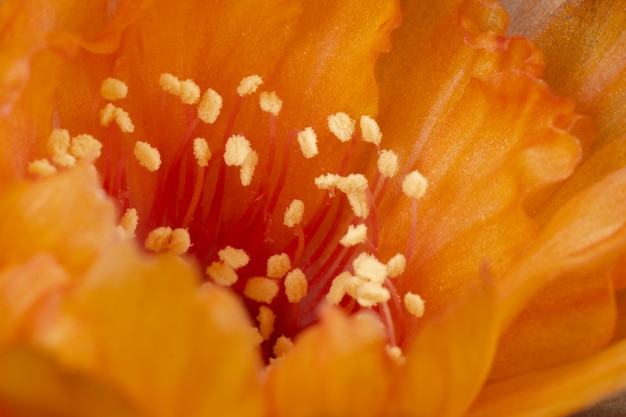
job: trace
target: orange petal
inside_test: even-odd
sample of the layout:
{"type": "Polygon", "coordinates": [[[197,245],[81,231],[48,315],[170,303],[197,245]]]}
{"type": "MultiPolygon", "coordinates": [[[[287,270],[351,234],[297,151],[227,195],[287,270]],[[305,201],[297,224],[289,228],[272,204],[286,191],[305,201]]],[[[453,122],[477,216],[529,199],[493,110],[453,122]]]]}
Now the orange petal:
{"type": "Polygon", "coordinates": [[[342,311],[330,307],[322,311],[320,323],[302,333],[296,341],[294,348],[285,356],[272,364],[269,369],[268,382],[268,394],[272,403],[272,415],[296,417],[305,416],[379,416],[387,398],[391,374],[389,359],[385,357],[383,334],[379,321],[367,316],[347,318],[342,311]]]}
{"type": "Polygon", "coordinates": [[[139,416],[133,410],[127,399],[112,390],[98,378],[69,372],[43,353],[32,349],[21,347],[10,347],[0,351],[0,415],[27,417],[50,416],[79,417],[124,417],[139,416]]]}
{"type": "Polygon", "coordinates": [[[113,203],[104,198],[98,185],[96,173],[89,167],[81,167],[40,181],[12,183],[0,193],[0,212],[4,214],[0,222],[0,264],[4,267],[25,262],[40,251],[54,255],[60,265],[71,275],[77,276],[83,273],[99,254],[111,241],[115,236],[113,203]]]}
{"type": "Polygon", "coordinates": [[[565,415],[581,409],[602,399],[612,393],[626,388],[626,341],[622,341],[593,357],[559,367],[506,380],[486,386],[481,395],[466,417],[493,417],[506,415],[512,417],[529,417],[565,415]]]}
{"type": "Polygon", "coordinates": [[[461,416],[478,394],[490,367],[497,340],[494,295],[491,288],[473,288],[457,306],[452,307],[448,314],[436,320],[431,320],[424,324],[416,338],[406,349],[406,363],[396,381],[393,398],[389,403],[390,408],[386,415],[418,416],[461,416]]]}

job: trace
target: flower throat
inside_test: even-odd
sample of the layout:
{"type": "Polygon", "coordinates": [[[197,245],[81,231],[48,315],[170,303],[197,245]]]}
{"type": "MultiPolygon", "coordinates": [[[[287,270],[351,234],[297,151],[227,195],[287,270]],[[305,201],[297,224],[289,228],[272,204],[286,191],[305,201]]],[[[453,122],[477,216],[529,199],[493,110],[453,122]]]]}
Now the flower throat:
{"type": "Polygon", "coordinates": [[[185,106],[184,137],[172,139],[173,146],[164,151],[151,144],[149,138],[133,139],[135,128],[131,115],[115,103],[127,97],[128,87],[123,81],[111,78],[104,80],[100,88],[101,104],[98,123],[111,134],[103,143],[86,133],[71,137],[67,130],[54,129],[48,140],[48,157],[30,162],[29,173],[42,177],[52,175],[59,169],[69,169],[77,163],[97,163],[106,192],[117,201],[122,213],[119,228],[121,238],[138,239],[147,250],[157,253],[170,252],[195,259],[203,268],[208,285],[228,286],[238,293],[256,322],[260,342],[268,359],[282,355],[291,345],[291,339],[316,320],[319,306],[326,303],[338,305],[348,313],[359,313],[365,310],[377,315],[387,331],[390,355],[401,357],[399,345],[411,335],[415,320],[424,314],[424,302],[416,293],[399,294],[392,280],[402,274],[415,244],[417,201],[426,193],[427,181],[418,171],[401,174],[398,156],[393,151],[381,149],[382,134],[376,120],[366,115],[359,119],[360,135],[356,133],[356,120],[342,112],[329,115],[323,141],[318,141],[318,133],[311,127],[294,128],[284,142],[278,141],[277,128],[283,103],[275,91],[258,91],[264,82],[257,74],[245,77],[236,89],[235,103],[229,114],[222,114],[223,98],[218,92],[210,88],[203,93],[193,80],[181,80],[166,72],[156,80],[164,92],[160,116],[167,117],[169,106],[185,106]],[[376,209],[392,180],[399,182],[405,197],[412,200],[412,229],[404,252],[382,261],[378,254],[380,220],[376,209]],[[287,163],[296,155],[305,169],[320,171],[313,181],[323,203],[307,207],[306,196],[286,196],[286,184],[300,180],[288,177],[287,163]],[[258,108],[267,119],[268,130],[257,145],[235,129],[244,104],[248,99],[258,101],[258,108]],[[137,191],[127,175],[130,164],[137,164],[156,185],[150,209],[137,210],[133,205],[137,191]],[[351,156],[358,147],[370,147],[378,153],[377,170],[371,177],[351,171],[351,156]],[[333,139],[348,145],[336,171],[312,162],[318,155],[320,145],[332,146],[333,139]],[[227,118],[223,132],[200,137],[195,134],[200,124],[212,125],[221,117],[227,118]],[[133,146],[115,146],[117,140],[133,146]]]}

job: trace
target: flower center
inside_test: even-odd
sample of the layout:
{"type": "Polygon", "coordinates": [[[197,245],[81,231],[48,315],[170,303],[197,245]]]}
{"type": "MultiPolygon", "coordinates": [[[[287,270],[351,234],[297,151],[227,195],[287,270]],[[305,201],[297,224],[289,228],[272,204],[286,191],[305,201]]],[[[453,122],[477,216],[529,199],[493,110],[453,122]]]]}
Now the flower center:
{"type": "Polygon", "coordinates": [[[78,161],[97,162],[104,188],[118,203],[122,214],[119,229],[126,238],[137,238],[148,251],[169,252],[194,258],[204,269],[207,282],[230,287],[239,294],[256,322],[263,348],[269,358],[284,353],[297,333],[317,320],[318,308],[323,302],[338,305],[350,314],[369,309],[379,317],[387,331],[391,355],[400,355],[398,345],[411,334],[409,319],[398,322],[397,318],[422,317],[424,310],[424,301],[414,293],[399,294],[392,280],[404,272],[407,260],[412,255],[416,233],[416,204],[426,191],[427,181],[417,170],[401,175],[398,157],[393,151],[381,149],[382,133],[376,121],[367,115],[359,119],[360,135],[356,131],[356,121],[342,111],[328,116],[326,131],[317,133],[312,127],[293,128],[285,140],[279,140],[277,128],[283,103],[275,91],[257,92],[264,82],[256,75],[245,77],[236,89],[237,94],[229,112],[222,115],[223,99],[219,93],[210,88],[203,93],[193,80],[182,80],[165,72],[158,80],[163,96],[161,108],[156,111],[158,117],[181,126],[182,138],[168,138],[167,149],[156,147],[148,137],[134,138],[135,128],[131,115],[113,102],[126,98],[129,87],[122,81],[110,77],[103,82],[100,91],[103,101],[98,122],[110,135],[102,143],[86,133],[72,138],[66,130],[54,129],[48,141],[49,157],[31,162],[28,171],[37,176],[51,175],[59,168],[70,168],[78,161]],[[391,181],[400,181],[405,197],[413,200],[413,226],[404,250],[389,259],[379,259],[379,223],[377,208],[391,181]],[[316,173],[313,182],[319,195],[314,199],[307,195],[289,195],[302,179],[289,175],[288,165],[297,157],[304,170],[316,173]],[[369,147],[378,154],[377,169],[373,175],[356,172],[353,155],[359,147],[369,147]],[[330,146],[337,140],[346,146],[339,166],[319,166],[319,146],[330,146]],[[238,119],[264,117],[267,132],[254,132],[256,142],[237,130],[238,119]],[[201,127],[213,125],[220,118],[226,118],[223,131],[201,136],[197,133],[201,127]],[[146,196],[143,184],[152,184],[154,191],[146,196]],[[184,108],[182,121],[171,117],[171,113],[181,114],[180,107],[184,108]],[[255,115],[241,114],[245,105],[255,115]],[[151,202],[137,209],[135,202],[151,202]],[[258,107],[251,107],[249,102],[258,100],[258,107]],[[143,174],[133,177],[132,170],[143,174]]]}

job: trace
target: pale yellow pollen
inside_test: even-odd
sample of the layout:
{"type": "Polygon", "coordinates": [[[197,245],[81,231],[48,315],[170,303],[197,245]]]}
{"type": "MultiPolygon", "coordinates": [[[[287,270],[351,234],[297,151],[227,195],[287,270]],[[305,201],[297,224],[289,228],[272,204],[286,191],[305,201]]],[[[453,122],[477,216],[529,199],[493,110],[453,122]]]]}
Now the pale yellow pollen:
{"type": "Polygon", "coordinates": [[[291,268],[291,263],[289,257],[286,253],[281,253],[270,256],[267,261],[267,277],[278,279],[284,277],[291,268]]]}
{"type": "Polygon", "coordinates": [[[195,138],[193,142],[193,153],[199,166],[203,167],[207,167],[210,159],[212,155],[207,142],[204,138],[195,138]]]}
{"type": "Polygon", "coordinates": [[[89,134],[82,134],[76,136],[71,139],[70,153],[76,158],[80,160],[84,160],[89,162],[93,162],[101,155],[102,143],[89,134]]]}
{"type": "Polygon", "coordinates": [[[122,109],[118,107],[114,108],[114,115],[116,124],[117,124],[121,131],[126,133],[130,133],[134,132],[135,127],[128,113],[122,109]]]}
{"type": "Polygon", "coordinates": [[[409,292],[407,292],[404,297],[404,303],[405,307],[409,313],[419,318],[423,316],[425,309],[425,304],[423,299],[419,295],[409,292]]]}
{"type": "Polygon", "coordinates": [[[161,161],[160,154],[158,150],[145,142],[139,141],[135,143],[134,150],[134,154],[140,165],[147,169],[148,171],[153,172],[157,171],[161,165],[161,161]]]}
{"type": "Polygon", "coordinates": [[[368,184],[367,179],[364,175],[360,174],[351,174],[345,177],[341,177],[337,184],[337,187],[346,194],[360,191],[364,191],[368,188],[368,184]]]}
{"type": "Polygon", "coordinates": [[[326,174],[315,178],[315,183],[318,188],[332,191],[335,187],[338,188],[347,195],[349,203],[355,215],[362,218],[368,217],[370,209],[366,191],[368,187],[367,178],[361,174],[353,174],[343,177],[336,174],[326,174]]]}
{"type": "Polygon", "coordinates": [[[367,195],[364,191],[355,191],[347,193],[348,201],[354,213],[357,217],[363,218],[367,218],[369,214],[370,207],[368,202],[367,195]]]}
{"type": "Polygon", "coordinates": [[[242,249],[237,249],[230,246],[228,246],[218,252],[218,256],[223,262],[229,266],[234,269],[238,269],[244,267],[249,263],[250,259],[247,253],[242,249]]]}
{"type": "Polygon", "coordinates": [[[360,125],[362,136],[363,141],[377,145],[379,145],[382,139],[382,133],[378,124],[374,119],[368,116],[361,116],[360,121],[360,125]]]}
{"type": "Polygon", "coordinates": [[[169,73],[161,73],[159,79],[159,84],[165,92],[167,92],[177,96],[181,93],[181,82],[178,78],[173,75],[169,73]]]}
{"type": "Polygon", "coordinates": [[[172,231],[169,244],[168,245],[168,249],[174,253],[178,255],[183,255],[188,251],[191,246],[191,241],[189,233],[187,229],[181,228],[177,228],[172,231]]]}
{"type": "Polygon", "coordinates": [[[380,285],[375,283],[370,282],[366,282],[361,285],[357,288],[356,294],[356,298],[357,302],[360,306],[368,308],[381,303],[386,302],[390,299],[390,294],[388,290],[380,285]]]}
{"type": "Polygon", "coordinates": [[[128,92],[128,86],[122,81],[118,79],[112,78],[106,78],[101,85],[100,92],[102,97],[107,100],[112,101],[125,98],[128,92]]]}
{"type": "Polygon", "coordinates": [[[308,289],[308,282],[304,273],[298,267],[287,274],[284,284],[285,286],[285,293],[289,302],[292,303],[296,303],[302,300],[306,296],[308,289]]]}
{"type": "Polygon", "coordinates": [[[356,275],[371,282],[382,284],[387,276],[387,270],[386,265],[380,262],[377,258],[372,255],[364,253],[361,253],[352,263],[353,268],[356,275]]]}
{"type": "Polygon", "coordinates": [[[276,342],[273,348],[274,357],[278,358],[283,356],[293,349],[294,344],[291,339],[283,335],[277,338],[276,342]]]}
{"type": "Polygon", "coordinates": [[[302,153],[305,158],[309,159],[317,155],[319,151],[317,145],[317,137],[314,131],[311,127],[308,127],[298,133],[297,138],[300,148],[302,153]]]}
{"type": "Polygon", "coordinates": [[[200,97],[201,91],[198,85],[191,79],[187,79],[180,83],[180,91],[179,96],[181,100],[184,104],[189,104],[191,105],[197,103],[200,97]]]}
{"type": "Polygon", "coordinates": [[[237,89],[237,94],[242,97],[248,95],[253,94],[263,82],[262,78],[257,75],[251,75],[242,79],[237,89]]]}
{"type": "Polygon", "coordinates": [[[227,139],[227,142],[225,146],[224,159],[226,165],[231,166],[242,166],[244,163],[248,154],[252,151],[250,145],[249,141],[243,136],[239,135],[234,135],[227,139]]]}
{"type": "Polygon", "coordinates": [[[270,308],[266,306],[262,306],[259,308],[259,312],[257,316],[257,319],[259,323],[259,331],[261,336],[263,340],[268,340],[274,330],[274,324],[276,316],[270,308]]]}
{"type": "Polygon", "coordinates": [[[115,118],[115,112],[116,106],[111,103],[107,103],[104,108],[101,109],[99,114],[100,118],[100,125],[104,127],[108,127],[115,118]]]}
{"type": "Polygon", "coordinates": [[[139,220],[137,210],[134,208],[128,208],[123,215],[120,220],[119,226],[124,233],[126,237],[130,238],[134,237],[138,224],[139,220]]]}
{"type": "Polygon", "coordinates": [[[300,224],[303,218],[304,210],[304,202],[298,199],[294,199],[290,204],[286,210],[284,216],[284,225],[291,228],[296,226],[300,224]]]}
{"type": "Polygon", "coordinates": [[[326,190],[331,190],[335,188],[339,182],[342,177],[337,174],[325,174],[315,178],[315,184],[319,189],[326,190]]]}
{"type": "Polygon", "coordinates": [[[168,247],[172,233],[172,229],[169,227],[158,227],[149,232],[149,233],[145,240],[144,245],[147,249],[157,253],[164,251],[169,248],[168,247]]]}
{"type": "Polygon", "coordinates": [[[49,136],[47,144],[48,151],[54,163],[62,167],[70,167],[74,165],[76,160],[73,156],[69,154],[70,142],[70,138],[68,130],[54,129],[49,136]]]}
{"type": "Polygon", "coordinates": [[[425,193],[427,189],[428,185],[428,181],[417,171],[411,171],[405,178],[402,184],[402,189],[405,195],[411,198],[418,199],[422,197],[425,193]]]}
{"type": "Polygon", "coordinates": [[[256,167],[258,163],[259,158],[257,152],[252,149],[247,155],[241,167],[240,174],[240,179],[242,186],[248,186],[251,184],[256,167]]]}
{"type": "Polygon", "coordinates": [[[255,301],[268,304],[272,302],[272,301],[278,293],[279,289],[277,282],[269,278],[263,277],[253,277],[247,282],[243,292],[245,296],[255,301]]]}
{"type": "Polygon", "coordinates": [[[406,259],[404,255],[400,254],[397,254],[388,261],[386,265],[389,278],[395,278],[401,275],[405,271],[406,265],[406,259]]]}
{"type": "Polygon", "coordinates": [[[277,95],[274,91],[270,92],[261,92],[259,97],[259,101],[260,107],[264,112],[267,112],[275,116],[278,116],[281,110],[283,102],[277,95]]]}
{"type": "Polygon", "coordinates": [[[385,350],[388,356],[395,362],[399,364],[403,364],[406,360],[400,347],[396,346],[386,345],[385,350]]]}
{"type": "Polygon", "coordinates": [[[329,291],[326,296],[326,301],[331,304],[335,304],[336,305],[340,303],[347,291],[346,288],[346,282],[352,278],[352,275],[348,272],[343,272],[335,277],[332,282],[329,291]]]}
{"type": "Polygon", "coordinates": [[[29,173],[42,177],[47,177],[52,175],[56,173],[57,169],[46,159],[39,159],[29,163],[27,169],[29,173]]]}
{"type": "Polygon", "coordinates": [[[354,133],[355,127],[355,120],[349,117],[346,113],[339,112],[332,115],[328,116],[327,120],[327,124],[329,129],[341,142],[345,142],[350,141],[354,133]]]}
{"type": "Polygon", "coordinates": [[[232,267],[226,264],[219,262],[214,262],[207,267],[205,271],[208,276],[215,282],[220,285],[226,286],[230,286],[236,283],[238,279],[237,273],[235,271],[232,267]]]}
{"type": "Polygon", "coordinates": [[[349,247],[364,243],[367,237],[367,226],[364,224],[360,224],[355,226],[350,224],[346,233],[341,239],[339,243],[344,246],[349,247]]]}
{"type": "Polygon", "coordinates": [[[223,101],[221,96],[214,90],[209,88],[204,94],[198,106],[197,114],[199,119],[206,123],[211,124],[215,122],[221,111],[223,105],[223,101]]]}
{"type": "Polygon", "coordinates": [[[383,150],[379,155],[377,162],[378,169],[381,174],[387,178],[391,178],[395,176],[399,171],[399,166],[398,157],[396,153],[392,151],[388,150],[383,150]]]}

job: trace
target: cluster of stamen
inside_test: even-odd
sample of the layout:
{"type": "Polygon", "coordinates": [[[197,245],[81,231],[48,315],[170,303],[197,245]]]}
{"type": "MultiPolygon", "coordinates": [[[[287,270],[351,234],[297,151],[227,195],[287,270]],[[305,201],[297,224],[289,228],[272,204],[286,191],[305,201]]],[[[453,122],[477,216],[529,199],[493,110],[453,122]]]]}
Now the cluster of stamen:
{"type": "MultiPolygon", "coordinates": [[[[351,262],[340,263],[338,268],[327,268],[332,274],[319,283],[318,271],[307,277],[308,270],[301,261],[307,243],[303,224],[305,205],[301,199],[293,199],[284,212],[282,225],[293,230],[297,244],[294,253],[281,252],[267,257],[265,273],[257,274],[242,273],[255,257],[254,251],[226,245],[216,252],[217,257],[204,268],[207,278],[219,286],[238,287],[248,302],[258,307],[257,321],[260,338],[263,342],[274,340],[272,349],[275,357],[283,356],[294,344],[285,334],[274,335],[278,316],[272,308],[280,297],[290,305],[297,306],[308,298],[310,287],[323,288],[323,300],[329,304],[358,306],[364,309],[378,309],[383,323],[389,332],[388,354],[397,360],[402,357],[394,332],[388,305],[394,296],[398,298],[393,279],[403,274],[412,251],[415,229],[411,233],[411,240],[405,254],[397,254],[383,263],[372,249],[376,247],[377,224],[371,220],[376,201],[372,192],[374,185],[361,173],[340,172],[321,174],[314,179],[315,186],[332,198],[338,197],[347,199],[354,220],[333,245],[351,262]]],[[[174,228],[163,224],[150,230],[145,237],[144,248],[156,253],[171,252],[180,255],[188,253],[193,245],[188,228],[203,193],[206,171],[214,162],[207,138],[197,137],[189,142],[196,164],[196,176],[190,203],[180,227],[174,228]]],[[[48,158],[36,160],[29,164],[28,171],[39,176],[50,176],[60,168],[70,168],[82,160],[92,163],[100,156],[102,144],[90,135],[82,134],[71,138],[67,130],[53,130],[48,141],[48,158]]],[[[219,118],[223,105],[222,96],[210,87],[202,95],[200,87],[192,80],[181,80],[168,72],[159,77],[158,83],[166,95],[177,96],[184,105],[197,106],[197,120],[212,125],[219,118]]],[[[224,138],[223,149],[218,150],[225,167],[238,168],[241,186],[251,186],[260,157],[245,135],[228,133],[224,138]]],[[[100,108],[99,119],[101,126],[111,128],[114,123],[122,134],[134,133],[135,127],[130,116],[123,108],[112,103],[128,96],[128,87],[123,81],[108,77],[101,85],[100,95],[107,102],[100,108]]],[[[399,157],[394,151],[380,148],[383,136],[376,119],[363,115],[359,121],[362,141],[376,147],[378,153],[376,181],[385,182],[397,177],[400,172],[399,157]]],[[[327,117],[327,131],[343,143],[355,140],[357,122],[346,113],[338,112],[327,117]]],[[[134,141],[133,154],[137,163],[152,174],[160,170],[162,163],[160,151],[146,140],[134,141]]],[[[318,136],[313,127],[304,127],[293,136],[304,158],[308,160],[319,155],[318,136]]],[[[404,175],[400,188],[414,203],[426,193],[428,182],[417,170],[404,175]]],[[[275,123],[284,103],[273,90],[259,93],[259,107],[275,123]]],[[[141,221],[136,209],[128,207],[120,220],[119,229],[122,236],[133,238],[141,221]]],[[[258,75],[243,78],[237,89],[239,100],[255,94],[264,81],[258,75]]],[[[403,299],[405,311],[416,317],[424,315],[424,302],[417,294],[406,292],[403,299]]]]}

